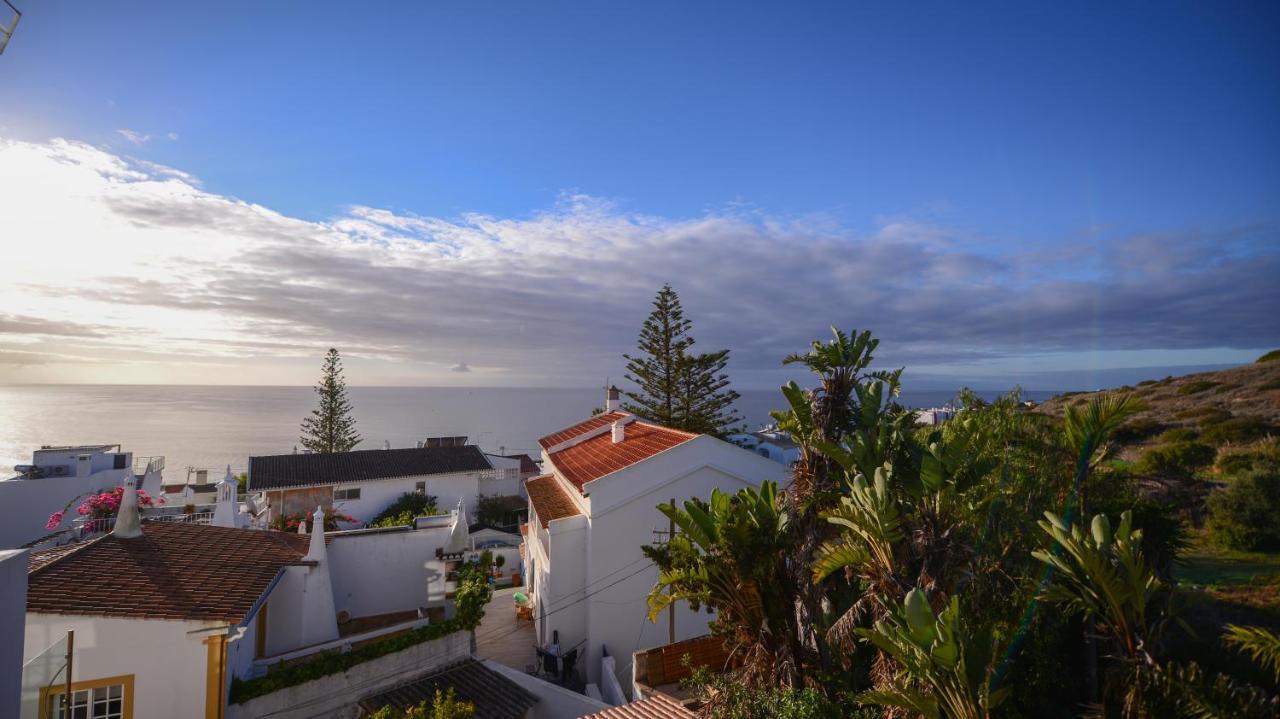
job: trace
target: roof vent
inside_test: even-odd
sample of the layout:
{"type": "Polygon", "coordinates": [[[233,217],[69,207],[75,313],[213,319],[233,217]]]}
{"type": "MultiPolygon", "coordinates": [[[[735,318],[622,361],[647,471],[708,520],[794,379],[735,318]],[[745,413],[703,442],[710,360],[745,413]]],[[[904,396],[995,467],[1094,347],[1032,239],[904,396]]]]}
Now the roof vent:
{"type": "Polygon", "coordinates": [[[623,442],[625,438],[625,424],[619,420],[612,423],[612,441],[615,445],[623,442]]]}

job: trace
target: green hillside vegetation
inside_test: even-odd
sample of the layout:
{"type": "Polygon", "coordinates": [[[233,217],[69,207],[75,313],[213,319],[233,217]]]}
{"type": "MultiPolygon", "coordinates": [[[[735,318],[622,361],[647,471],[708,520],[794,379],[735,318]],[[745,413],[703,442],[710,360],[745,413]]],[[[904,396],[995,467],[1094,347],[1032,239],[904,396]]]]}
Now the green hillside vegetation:
{"type": "Polygon", "coordinates": [[[1272,671],[1280,646],[1280,564],[1274,518],[1280,516],[1280,466],[1275,438],[1280,397],[1259,388],[1280,378],[1280,362],[1155,381],[1107,392],[1074,393],[1030,409],[1016,391],[989,403],[962,391],[959,416],[940,427],[920,427],[897,401],[903,371],[872,368],[877,342],[869,333],[838,333],[783,361],[809,370],[807,386],[788,382],[774,417],[802,450],[789,480],[657,507],[680,531],[667,542],[643,547],[660,574],[648,598],[650,620],[659,621],[674,601],[715,612],[709,628],[735,659],[722,675],[697,674],[690,688],[704,715],[718,719],[1074,717],[1273,717],[1280,706],[1280,676],[1272,671]]]}

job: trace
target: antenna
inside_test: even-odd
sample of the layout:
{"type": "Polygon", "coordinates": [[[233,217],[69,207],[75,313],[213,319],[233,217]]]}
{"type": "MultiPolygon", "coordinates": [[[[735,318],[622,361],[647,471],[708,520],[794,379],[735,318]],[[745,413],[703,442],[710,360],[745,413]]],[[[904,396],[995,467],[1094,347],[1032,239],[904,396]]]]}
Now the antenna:
{"type": "Polygon", "coordinates": [[[2,55],[21,17],[22,13],[8,0],[0,0],[13,13],[11,21],[7,24],[0,24],[0,53],[2,55]]]}

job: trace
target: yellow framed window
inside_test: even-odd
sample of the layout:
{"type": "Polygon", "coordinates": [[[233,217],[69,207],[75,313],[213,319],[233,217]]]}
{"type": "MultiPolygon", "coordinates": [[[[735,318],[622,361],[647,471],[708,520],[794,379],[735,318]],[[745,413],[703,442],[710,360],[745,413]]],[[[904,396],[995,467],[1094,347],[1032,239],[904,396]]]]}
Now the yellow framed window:
{"type": "Polygon", "coordinates": [[[65,691],[57,686],[42,689],[41,719],[132,719],[134,675],[129,675],[72,683],[70,707],[64,705],[63,698],[65,691]]]}

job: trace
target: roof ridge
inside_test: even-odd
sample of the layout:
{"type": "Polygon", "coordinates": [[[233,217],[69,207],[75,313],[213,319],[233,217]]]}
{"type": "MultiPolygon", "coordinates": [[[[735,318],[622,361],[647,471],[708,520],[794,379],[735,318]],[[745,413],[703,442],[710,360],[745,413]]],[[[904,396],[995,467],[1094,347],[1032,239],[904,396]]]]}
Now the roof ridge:
{"type": "Polygon", "coordinates": [[[693,432],[672,427],[637,417],[633,424],[641,424],[653,428],[680,434],[686,435],[692,438],[694,437],[703,436],[704,433],[697,432],[693,432]]]}

